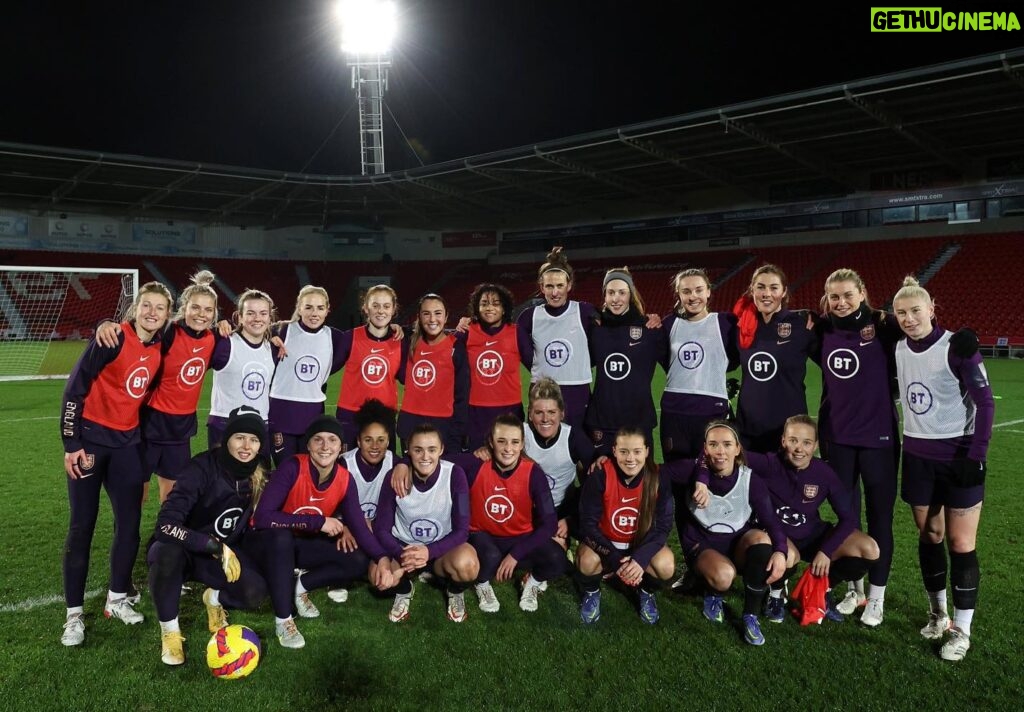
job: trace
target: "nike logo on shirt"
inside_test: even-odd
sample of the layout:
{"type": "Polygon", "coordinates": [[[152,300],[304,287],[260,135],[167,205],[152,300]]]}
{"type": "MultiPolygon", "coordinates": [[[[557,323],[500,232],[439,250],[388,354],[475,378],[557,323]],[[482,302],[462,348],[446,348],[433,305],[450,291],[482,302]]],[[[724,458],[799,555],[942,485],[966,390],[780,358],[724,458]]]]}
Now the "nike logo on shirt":
{"type": "Polygon", "coordinates": [[[640,345],[641,342],[637,341],[639,342],[632,342],[627,345],[630,347],[634,347],[632,346],[640,345]]]}
{"type": "Polygon", "coordinates": [[[487,341],[485,342],[485,346],[490,346],[498,343],[497,339],[493,341],[487,341]]]}
{"type": "Polygon", "coordinates": [[[777,345],[782,345],[786,344],[790,342],[790,340],[779,340],[778,342],[777,340],[777,345]]]}
{"type": "Polygon", "coordinates": [[[192,349],[192,353],[197,353],[203,350],[204,350],[205,347],[197,347],[192,349]]]}
{"type": "Polygon", "coordinates": [[[143,362],[149,359],[151,357],[149,356],[140,356],[140,362],[143,362]]]}
{"type": "Polygon", "coordinates": [[[379,353],[384,351],[384,349],[375,349],[371,348],[370,352],[373,354],[379,353]]]}
{"type": "Polygon", "coordinates": [[[626,503],[635,501],[639,499],[639,497],[633,497],[631,498],[621,498],[621,503],[626,503]]]}
{"type": "Polygon", "coordinates": [[[497,491],[505,491],[508,489],[505,487],[495,487],[494,490],[497,491]]]}
{"type": "Polygon", "coordinates": [[[430,351],[423,351],[418,355],[423,356],[427,356],[432,354],[432,352],[430,351]]]}
{"type": "Polygon", "coordinates": [[[319,501],[323,501],[325,498],[310,497],[310,501],[315,501],[313,502],[319,501]]]}
{"type": "Polygon", "coordinates": [[[859,342],[859,345],[862,347],[870,344],[874,342],[870,341],[867,341],[869,342],[859,342]]]}

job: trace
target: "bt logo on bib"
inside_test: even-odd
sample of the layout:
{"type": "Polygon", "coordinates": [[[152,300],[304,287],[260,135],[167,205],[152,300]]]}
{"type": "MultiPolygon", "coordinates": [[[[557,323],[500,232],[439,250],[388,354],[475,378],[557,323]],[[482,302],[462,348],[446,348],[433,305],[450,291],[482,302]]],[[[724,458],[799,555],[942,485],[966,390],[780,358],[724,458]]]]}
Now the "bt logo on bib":
{"type": "Polygon", "coordinates": [[[379,356],[369,356],[361,363],[361,371],[364,381],[370,385],[378,385],[386,379],[389,370],[387,361],[383,358],[379,356]]]}
{"type": "Polygon", "coordinates": [[[680,365],[685,368],[692,370],[698,368],[702,363],[704,359],[704,349],[698,342],[689,341],[681,345],[677,351],[677,358],[680,365]]]}
{"type": "Polygon", "coordinates": [[[412,365],[412,379],[415,385],[420,388],[427,388],[433,384],[436,378],[436,370],[433,364],[429,360],[421,359],[412,365]]]}
{"type": "Polygon", "coordinates": [[[483,383],[490,384],[497,382],[503,370],[504,364],[502,356],[497,352],[493,350],[488,350],[481,353],[476,360],[476,367],[483,383]]]}
{"type": "Polygon", "coordinates": [[[267,378],[262,365],[254,362],[246,365],[243,370],[245,374],[242,379],[241,385],[244,397],[250,400],[256,400],[262,397],[266,390],[267,382],[267,378]]]}
{"type": "Polygon", "coordinates": [[[905,403],[905,405],[913,412],[918,415],[922,415],[928,412],[932,408],[933,398],[931,392],[925,385],[919,382],[913,382],[907,385],[905,403]]]}
{"type": "Polygon", "coordinates": [[[140,366],[133,370],[126,379],[125,385],[127,393],[134,399],[139,399],[146,395],[149,385],[151,377],[148,367],[140,366]]]}
{"type": "Polygon", "coordinates": [[[484,509],[487,516],[496,522],[503,523],[509,520],[514,515],[514,507],[511,501],[505,495],[492,495],[485,500],[484,505],[484,509]]]}
{"type": "Polygon", "coordinates": [[[613,529],[618,533],[627,536],[633,536],[636,532],[639,513],[637,508],[627,506],[616,509],[611,515],[611,524],[613,529]]]}
{"type": "Polygon", "coordinates": [[[206,363],[203,358],[195,357],[186,361],[182,366],[179,372],[179,381],[188,388],[196,385],[202,381],[206,371],[206,363]]]}
{"type": "Polygon", "coordinates": [[[317,379],[321,370],[319,361],[314,357],[310,355],[306,355],[297,360],[294,367],[294,371],[297,378],[303,382],[311,382],[317,379]]]}
{"type": "Polygon", "coordinates": [[[572,357],[572,349],[570,343],[561,339],[557,339],[552,341],[545,346],[543,351],[546,362],[553,367],[561,367],[566,365],[572,357]]]}
{"type": "Polygon", "coordinates": [[[415,541],[424,544],[429,544],[435,541],[438,537],[440,533],[440,526],[436,521],[428,519],[417,519],[410,523],[410,533],[415,541]]]}

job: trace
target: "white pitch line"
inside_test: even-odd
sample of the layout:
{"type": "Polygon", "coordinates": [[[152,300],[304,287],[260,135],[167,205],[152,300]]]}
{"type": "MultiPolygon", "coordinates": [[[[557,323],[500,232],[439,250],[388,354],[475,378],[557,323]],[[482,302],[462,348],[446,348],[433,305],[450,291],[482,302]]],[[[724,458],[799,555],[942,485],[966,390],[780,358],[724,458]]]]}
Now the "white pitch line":
{"type": "MultiPolygon", "coordinates": [[[[0,604],[0,613],[18,613],[28,611],[40,607],[64,601],[63,594],[29,598],[21,602],[9,604],[0,604]]],[[[84,599],[87,600],[97,597],[104,593],[101,588],[85,592],[84,599]]]]}
{"type": "Polygon", "coordinates": [[[1024,419],[1019,419],[1010,421],[993,425],[993,428],[999,428],[1006,427],[1019,424],[1024,423],[1024,419]]]}

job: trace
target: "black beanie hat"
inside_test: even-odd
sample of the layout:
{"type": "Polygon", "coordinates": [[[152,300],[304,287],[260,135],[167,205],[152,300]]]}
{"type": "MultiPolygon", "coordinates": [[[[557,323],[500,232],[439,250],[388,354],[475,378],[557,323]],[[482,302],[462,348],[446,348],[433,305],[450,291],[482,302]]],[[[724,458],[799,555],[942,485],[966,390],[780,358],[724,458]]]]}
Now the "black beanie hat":
{"type": "Polygon", "coordinates": [[[259,438],[261,444],[266,443],[268,437],[265,423],[257,410],[248,406],[242,406],[231,411],[226,425],[222,442],[226,443],[231,436],[238,433],[252,434],[259,438]]]}
{"type": "Polygon", "coordinates": [[[345,440],[341,423],[334,417],[326,415],[322,415],[313,421],[307,428],[305,432],[304,437],[307,443],[316,433],[326,432],[336,434],[343,444],[345,440]]]}

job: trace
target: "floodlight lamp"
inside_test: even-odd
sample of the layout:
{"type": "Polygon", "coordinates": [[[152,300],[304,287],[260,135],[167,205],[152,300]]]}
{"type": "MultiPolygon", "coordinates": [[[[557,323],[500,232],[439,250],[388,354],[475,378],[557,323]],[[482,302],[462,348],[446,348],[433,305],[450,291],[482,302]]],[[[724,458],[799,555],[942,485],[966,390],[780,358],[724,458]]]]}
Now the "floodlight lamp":
{"type": "Polygon", "coordinates": [[[341,0],[338,6],[338,14],[341,24],[341,48],[344,53],[355,55],[383,55],[388,53],[396,32],[396,10],[394,2],[390,0],[341,0]]]}

